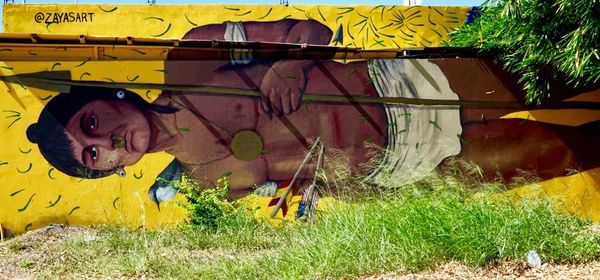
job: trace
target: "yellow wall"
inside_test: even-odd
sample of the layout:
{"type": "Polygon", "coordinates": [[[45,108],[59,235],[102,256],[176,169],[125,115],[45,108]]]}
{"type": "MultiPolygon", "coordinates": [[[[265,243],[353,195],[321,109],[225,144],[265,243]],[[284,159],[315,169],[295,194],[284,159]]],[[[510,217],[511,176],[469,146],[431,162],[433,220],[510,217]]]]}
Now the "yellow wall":
{"type": "Polygon", "coordinates": [[[293,19],[315,19],[335,31],[342,25],[344,32],[344,44],[367,48],[423,46],[437,46],[446,39],[449,31],[463,24],[470,7],[431,7],[373,6],[331,6],[299,5],[284,6],[280,5],[126,5],[4,5],[4,32],[27,33],[75,34],[166,38],[180,38],[193,27],[203,25],[228,21],[275,21],[288,18],[293,19]],[[93,13],[91,22],[78,22],[46,23],[47,19],[51,22],[56,14],[70,13],[93,13]],[[36,16],[43,18],[40,23],[36,22],[36,16]]]}
{"type": "MultiPolygon", "coordinates": [[[[342,25],[345,45],[369,48],[386,48],[440,45],[447,37],[448,31],[462,25],[469,7],[451,7],[419,8],[372,6],[287,6],[193,5],[103,5],[4,5],[4,32],[50,34],[75,34],[161,38],[180,38],[193,27],[227,21],[274,21],[287,18],[296,19],[313,19],[325,24],[335,31],[342,25]],[[78,20],[78,22],[65,22],[65,18],[78,20]],[[85,23],[81,16],[86,13],[85,23]]],[[[28,125],[35,122],[43,106],[55,93],[0,82],[0,91],[8,94],[0,95],[0,141],[4,146],[0,151],[0,196],[4,202],[0,208],[0,224],[16,233],[51,223],[84,224],[112,223],[123,224],[136,228],[140,226],[153,227],[177,223],[185,218],[184,210],[174,202],[162,203],[160,212],[147,195],[148,188],[172,157],[166,154],[149,154],[135,165],[127,168],[129,174],[124,178],[115,176],[94,180],[85,180],[69,177],[55,170],[41,156],[37,147],[25,139],[25,131],[28,125]]],[[[129,62],[70,61],[26,62],[2,62],[0,69],[4,75],[53,70],[71,70],[73,80],[163,83],[163,61],[129,62]]],[[[300,197],[291,200],[290,212],[295,211],[300,197]]],[[[159,92],[138,92],[143,96],[156,97],[159,92]]],[[[255,198],[259,205],[268,203],[271,199],[255,198]]],[[[260,215],[266,215],[265,207],[260,215]]]]}
{"type": "MultiPolygon", "coordinates": [[[[287,6],[193,5],[101,5],[4,5],[4,32],[51,34],[76,34],[165,38],[180,38],[193,27],[228,21],[274,21],[284,19],[314,19],[326,25],[335,33],[341,25],[344,39],[343,45],[375,49],[426,46],[440,46],[448,37],[448,32],[462,25],[469,7],[333,6],[315,6],[299,5],[287,6]],[[65,13],[69,19],[79,17],[80,22],[52,22],[56,18],[64,21],[65,13]],[[86,22],[81,21],[85,12],[86,22]]],[[[185,219],[185,211],[177,205],[182,198],[161,205],[160,211],[147,195],[148,188],[159,173],[173,157],[162,153],[147,155],[135,165],[127,168],[127,177],[110,176],[103,179],[85,180],[69,177],[55,170],[40,154],[37,146],[26,140],[25,131],[30,124],[36,122],[42,107],[56,93],[0,82],[0,137],[3,146],[0,150],[0,224],[13,232],[20,232],[52,223],[81,224],[114,223],[133,227],[155,227],[175,224],[185,219]]],[[[33,62],[0,62],[2,76],[42,71],[71,70],[73,80],[85,80],[142,83],[164,83],[164,61],[69,61],[55,61],[33,62]]],[[[540,195],[535,190],[542,189],[555,196],[567,197],[567,202],[578,207],[566,207],[567,211],[577,213],[600,220],[599,202],[600,194],[598,185],[600,170],[544,182],[536,186],[525,186],[508,194],[517,193],[519,197],[540,195]]],[[[160,92],[137,91],[142,96],[152,101],[160,92]]],[[[271,199],[249,196],[258,205],[266,205],[271,199]]],[[[295,212],[300,197],[290,199],[290,212],[295,212]]],[[[596,119],[595,115],[585,120],[571,121],[569,125],[577,125],[596,119]]],[[[270,211],[264,206],[258,215],[266,216],[270,211]]],[[[565,119],[553,117],[549,122],[561,123],[565,119]]],[[[529,117],[527,112],[507,117],[529,117]]]]}
{"type": "MultiPolygon", "coordinates": [[[[0,152],[0,162],[7,164],[0,165],[0,184],[5,187],[0,188],[0,197],[4,198],[0,213],[0,219],[2,226],[16,232],[45,225],[49,223],[84,224],[93,224],[106,223],[125,224],[135,227],[143,226],[152,227],[164,224],[173,224],[184,218],[184,212],[171,201],[161,206],[161,212],[147,196],[149,186],[153,184],[156,176],[167,165],[160,163],[168,162],[172,157],[166,154],[152,154],[145,156],[143,160],[128,169],[129,174],[125,177],[112,176],[99,180],[84,180],[67,176],[56,170],[40,155],[37,145],[30,143],[25,136],[25,132],[30,123],[35,123],[44,104],[57,93],[0,82],[1,89],[5,94],[1,95],[0,142],[4,144],[0,152]]],[[[163,78],[163,74],[152,70],[162,68],[162,62],[86,62],[66,62],[12,62],[8,64],[2,63],[0,69],[3,75],[43,71],[54,68],[55,70],[70,69],[74,78],[122,81],[139,76],[138,82],[160,82],[163,78]]],[[[150,92],[147,96],[156,97],[157,92],[150,92]]]]}

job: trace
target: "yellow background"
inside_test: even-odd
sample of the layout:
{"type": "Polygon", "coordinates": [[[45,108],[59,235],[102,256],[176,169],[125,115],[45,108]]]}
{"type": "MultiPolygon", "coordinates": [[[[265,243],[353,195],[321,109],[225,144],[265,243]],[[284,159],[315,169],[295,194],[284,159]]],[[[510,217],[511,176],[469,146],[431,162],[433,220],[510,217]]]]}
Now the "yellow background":
{"type": "MultiPolygon", "coordinates": [[[[427,46],[440,46],[448,37],[447,33],[462,25],[469,7],[337,6],[310,6],[300,5],[286,6],[194,5],[104,5],[4,5],[4,30],[8,32],[50,34],[75,34],[161,38],[180,38],[188,31],[196,26],[229,21],[274,21],[284,19],[314,19],[326,25],[335,33],[340,26],[343,33],[343,45],[370,49],[427,46]],[[38,23],[34,20],[37,13],[60,13],[79,12],[94,13],[92,22],[38,23]]],[[[45,103],[56,93],[0,82],[0,130],[0,202],[0,225],[16,233],[53,223],[80,224],[110,223],[126,225],[133,228],[144,227],[150,228],[175,224],[185,219],[185,211],[176,203],[183,198],[161,204],[160,212],[146,194],[157,175],[173,158],[169,155],[162,153],[146,155],[138,164],[126,168],[127,177],[111,176],[103,179],[85,180],[69,177],[53,169],[41,156],[37,147],[25,138],[25,129],[35,122],[45,103]]],[[[160,83],[164,82],[163,61],[54,61],[32,62],[0,62],[0,71],[5,75],[43,71],[70,70],[74,80],[85,80],[148,83],[160,83]]],[[[581,195],[593,201],[600,201],[597,182],[599,171],[570,179],[568,191],[576,199],[581,195]]],[[[598,203],[582,203],[579,209],[572,210],[600,220],[598,203]]],[[[271,199],[251,196],[247,199],[261,207],[258,216],[266,216],[270,211],[266,206],[271,199]]],[[[289,199],[290,209],[285,219],[293,218],[300,197],[289,199]]],[[[152,101],[160,92],[137,91],[145,98],[152,101]]],[[[558,193],[566,190],[550,186],[549,190],[558,193]]],[[[525,187],[519,194],[526,195],[531,188],[525,187]]],[[[280,215],[271,221],[277,223],[284,218],[280,215]]]]}

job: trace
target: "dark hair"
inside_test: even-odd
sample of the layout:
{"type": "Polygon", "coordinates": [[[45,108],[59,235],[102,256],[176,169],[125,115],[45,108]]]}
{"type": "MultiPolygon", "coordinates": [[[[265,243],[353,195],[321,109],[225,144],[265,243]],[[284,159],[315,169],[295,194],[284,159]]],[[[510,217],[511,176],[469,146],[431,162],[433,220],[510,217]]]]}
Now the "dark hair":
{"type": "Polygon", "coordinates": [[[180,109],[167,105],[160,105],[149,103],[133,92],[123,89],[97,87],[73,86],[69,93],[62,93],[51,99],[43,109],[40,115],[37,123],[31,124],[28,128],[26,133],[30,142],[37,143],[40,151],[44,158],[54,167],[64,173],[70,176],[92,179],[108,176],[115,173],[115,169],[103,170],[97,170],[88,168],[82,165],[73,152],[73,146],[71,141],[67,136],[65,129],[66,125],[73,115],[77,113],[82,107],[91,102],[97,100],[122,100],[131,102],[141,109],[146,109],[160,113],[169,114],[177,112],[180,109]]]}

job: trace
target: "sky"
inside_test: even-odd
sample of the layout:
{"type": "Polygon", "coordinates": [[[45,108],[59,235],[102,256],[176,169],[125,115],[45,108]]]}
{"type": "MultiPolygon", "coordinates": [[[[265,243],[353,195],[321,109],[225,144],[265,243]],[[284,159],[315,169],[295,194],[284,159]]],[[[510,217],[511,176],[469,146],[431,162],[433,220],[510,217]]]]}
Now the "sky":
{"type": "MultiPolygon", "coordinates": [[[[288,0],[288,4],[308,4],[339,5],[343,3],[345,5],[398,5],[403,4],[406,0],[344,0],[343,2],[338,0],[288,0]]],[[[279,4],[279,0],[194,0],[156,0],[156,4],[243,4],[279,4]]],[[[417,0],[421,5],[438,6],[477,6],[484,2],[484,0],[417,0]]],[[[116,4],[146,4],[147,0],[78,0],[77,2],[81,4],[95,4],[99,3],[116,4]]],[[[76,0],[25,0],[26,4],[74,4],[76,0]]],[[[14,0],[15,4],[17,3],[21,4],[23,0],[14,0]]],[[[0,13],[0,23],[2,20],[2,13],[0,13]]],[[[0,31],[2,31],[3,26],[0,24],[0,31]]],[[[0,2],[0,7],[3,7],[3,2],[0,2]]]]}

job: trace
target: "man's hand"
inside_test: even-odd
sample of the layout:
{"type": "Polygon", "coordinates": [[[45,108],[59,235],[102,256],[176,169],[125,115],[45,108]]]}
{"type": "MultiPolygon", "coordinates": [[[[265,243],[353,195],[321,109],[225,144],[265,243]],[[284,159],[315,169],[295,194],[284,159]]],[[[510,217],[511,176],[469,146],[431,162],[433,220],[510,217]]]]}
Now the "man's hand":
{"type": "Polygon", "coordinates": [[[305,61],[297,60],[287,60],[285,61],[279,61],[273,64],[271,68],[266,73],[261,83],[261,91],[262,95],[260,108],[262,112],[268,115],[272,113],[276,115],[289,114],[295,111],[300,107],[302,97],[306,84],[306,79],[304,73],[304,67],[305,61]]]}

